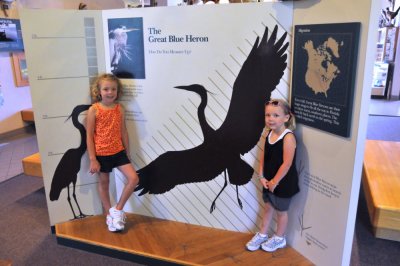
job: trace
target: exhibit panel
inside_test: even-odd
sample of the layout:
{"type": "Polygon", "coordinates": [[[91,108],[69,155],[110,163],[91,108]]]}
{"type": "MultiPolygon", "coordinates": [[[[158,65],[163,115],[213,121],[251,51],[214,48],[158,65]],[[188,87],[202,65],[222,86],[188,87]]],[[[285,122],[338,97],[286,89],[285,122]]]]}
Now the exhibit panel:
{"type": "Polygon", "coordinates": [[[78,148],[86,143],[79,128],[85,124],[85,112],[81,111],[72,117],[73,110],[76,106],[91,103],[88,91],[90,79],[100,71],[105,71],[103,42],[96,40],[96,36],[102,36],[101,11],[87,11],[83,12],[60,10],[30,10],[21,10],[21,25],[24,29],[25,51],[29,69],[32,103],[35,114],[35,123],[42,163],[43,174],[51,226],[60,221],[68,220],[80,215],[79,207],[84,214],[91,215],[102,212],[97,194],[96,187],[97,179],[93,176],[88,175],[88,160],[84,149],[78,152],[78,148]],[[59,174],[56,170],[61,161],[68,162],[68,169],[74,172],[71,174],[59,174]],[[74,191],[77,199],[73,199],[74,191]],[[67,199],[69,195],[71,204],[67,199]],[[76,158],[79,160],[70,161],[76,158]]]}
{"type": "MultiPolygon", "coordinates": [[[[37,10],[23,10],[21,16],[28,66],[33,71],[31,85],[34,110],[38,115],[37,129],[51,225],[73,218],[71,210],[79,217],[78,204],[83,214],[101,214],[101,208],[96,189],[97,178],[89,174],[87,156],[83,151],[83,131],[79,125],[84,123],[86,105],[90,103],[89,82],[98,72],[112,72],[121,77],[125,90],[121,103],[125,106],[132,161],[141,178],[140,186],[125,205],[125,211],[188,223],[242,232],[258,232],[263,210],[260,184],[256,178],[260,154],[263,150],[262,128],[264,121],[255,119],[252,112],[264,114],[263,104],[269,97],[290,100],[290,79],[293,53],[294,25],[352,22],[361,23],[355,78],[354,95],[347,137],[338,136],[300,123],[297,131],[297,160],[301,191],[292,200],[287,238],[290,245],[318,265],[347,265],[350,254],[359,184],[365,134],[365,120],[363,116],[368,98],[363,92],[372,83],[372,69],[363,66],[373,65],[366,57],[376,42],[368,33],[373,24],[370,20],[370,13],[375,7],[360,1],[349,3],[342,1],[308,1],[299,3],[261,3],[191,7],[176,7],[75,12],[55,10],[44,14],[37,10]],[[272,73],[263,72],[264,66],[272,72],[283,65],[278,59],[251,64],[252,47],[259,36],[259,43],[267,26],[270,39],[275,27],[277,41],[282,37],[282,43],[289,42],[287,65],[279,77],[277,88],[259,85],[272,73]],[[58,169],[62,169],[62,158],[72,149],[80,150],[76,183],[64,186],[58,198],[50,192],[58,169]],[[68,187],[71,194],[74,186],[78,202],[67,200],[68,187]],[[239,175],[229,175],[231,164],[240,166],[239,175]],[[44,18],[50,16],[57,22],[50,26],[44,18]],[[338,20],[333,11],[343,14],[345,18],[338,20]],[[349,4],[353,9],[344,10],[349,4]],[[252,78],[242,81],[243,76],[252,78]],[[256,91],[259,86],[266,89],[256,91]]],[[[118,199],[126,179],[116,170],[111,191],[113,199],[118,199]]],[[[255,46],[261,55],[267,45],[255,46]]],[[[270,233],[276,228],[273,222],[270,233]]]]}
{"type": "MultiPolygon", "coordinates": [[[[24,32],[28,45],[27,52],[34,79],[32,85],[35,113],[39,113],[38,135],[43,164],[51,224],[67,220],[79,215],[78,208],[85,214],[97,214],[101,213],[96,191],[96,178],[87,173],[87,153],[79,153],[82,158],[80,165],[71,167],[71,159],[68,168],[77,168],[76,185],[72,182],[57,189],[60,193],[51,193],[59,169],[62,169],[63,159],[69,151],[82,147],[83,134],[68,116],[72,114],[75,107],[89,103],[88,82],[98,73],[104,71],[114,72],[116,47],[115,35],[118,30],[127,33],[128,42],[126,54],[133,60],[132,76],[121,76],[125,89],[121,102],[126,108],[127,125],[130,137],[133,164],[139,170],[165,152],[190,149],[201,144],[204,138],[197,114],[200,99],[195,93],[174,87],[201,83],[208,92],[208,102],[204,112],[208,124],[215,130],[222,126],[229,108],[234,83],[257,38],[261,38],[267,26],[269,38],[275,26],[278,39],[288,30],[290,35],[292,4],[274,4],[250,5],[243,6],[223,6],[215,8],[188,9],[183,15],[180,8],[160,8],[140,10],[120,10],[102,11],[103,23],[99,23],[97,13],[91,25],[87,19],[95,13],[90,11],[75,12],[56,11],[52,14],[57,22],[49,26],[40,11],[24,11],[21,19],[25,21],[36,20],[35,24],[25,23],[24,32]],[[198,21],[206,16],[216,18],[204,24],[191,23],[191,27],[182,27],[182,21],[198,21]],[[77,202],[71,197],[75,187],[77,196],[77,202]],[[177,18],[166,21],[161,18],[166,16],[177,18]],[[45,63],[40,55],[49,54],[45,63]],[[242,20],[236,19],[240,11],[242,20]],[[92,34],[90,38],[85,38],[86,34],[92,34]],[[67,200],[69,191],[71,203],[67,200]]],[[[239,186],[238,197],[235,186],[229,184],[216,201],[214,213],[210,214],[211,204],[224,185],[224,178],[221,170],[211,178],[191,185],[190,179],[185,185],[179,185],[165,193],[141,196],[136,192],[126,206],[126,210],[152,216],[237,231],[255,231],[258,227],[262,202],[257,181],[252,179],[252,171],[239,186]],[[239,199],[244,204],[243,211],[239,208],[239,199]]],[[[258,169],[258,157],[262,144],[255,145],[262,134],[260,130],[252,148],[242,156],[243,161],[254,169],[258,169]]],[[[280,85],[272,93],[273,97],[288,98],[289,70],[285,67],[280,85]]],[[[124,177],[116,174],[116,187],[111,192],[116,200],[124,182],[124,177]]],[[[85,111],[81,110],[75,116],[82,125],[85,120],[85,111]]],[[[266,98],[260,97],[262,104],[270,97],[265,93],[266,98]]]]}
{"type": "Polygon", "coordinates": [[[379,1],[366,1],[349,1],[303,1],[294,3],[294,25],[326,24],[337,23],[361,23],[358,47],[358,58],[356,63],[353,104],[351,112],[350,131],[348,137],[342,137],[308,126],[300,124],[297,131],[300,140],[299,147],[300,154],[299,158],[304,166],[305,174],[300,182],[302,191],[295,202],[293,210],[304,207],[304,211],[297,220],[291,219],[289,223],[302,229],[302,234],[295,234],[293,241],[293,246],[304,255],[318,265],[349,265],[354,233],[354,224],[356,216],[366,133],[374,59],[376,48],[376,35],[380,5],[379,1]]]}
{"type": "MultiPolygon", "coordinates": [[[[175,88],[199,83],[208,91],[207,105],[204,111],[207,123],[216,131],[225,121],[229,109],[232,91],[239,72],[251,49],[257,36],[262,36],[267,25],[270,36],[281,14],[288,14],[284,20],[279,21],[278,38],[284,33],[284,29],[290,30],[292,9],[290,5],[278,5],[264,4],[262,9],[254,5],[236,6],[218,6],[214,8],[197,9],[189,8],[182,14],[180,7],[171,7],[167,9],[147,9],[134,12],[130,10],[104,11],[103,25],[123,25],[127,30],[127,44],[132,46],[144,39],[144,50],[145,68],[145,78],[123,78],[122,80],[129,92],[123,100],[128,115],[127,126],[131,135],[134,166],[139,170],[168,151],[183,151],[202,145],[204,138],[197,112],[201,100],[196,93],[175,88]],[[208,21],[200,24],[190,23],[190,27],[182,27],[182,21],[200,21],[205,16],[209,17],[208,21]],[[161,13],[165,15],[180,19],[160,20],[161,13]],[[139,29],[133,25],[140,19],[143,23],[139,29]],[[243,23],[249,15],[255,19],[243,23]],[[240,12],[242,19],[238,19],[234,12],[240,12]]],[[[258,180],[249,178],[245,185],[239,187],[239,197],[244,206],[243,211],[239,207],[235,185],[229,184],[216,201],[214,212],[210,214],[211,204],[224,185],[224,176],[221,170],[217,175],[194,182],[189,179],[193,173],[187,172],[188,181],[164,193],[145,194],[141,200],[132,199],[125,210],[153,216],[236,231],[253,231],[258,229],[262,202],[259,192],[258,180]]],[[[288,99],[288,88],[289,72],[287,67],[277,89],[273,92],[273,96],[288,99]]],[[[258,169],[258,160],[261,144],[257,145],[255,141],[253,149],[242,157],[253,169],[258,169]]],[[[112,42],[108,34],[113,28],[109,28],[104,36],[108,71],[112,71],[112,42]]],[[[170,167],[160,170],[166,172],[162,179],[169,179],[167,172],[172,172],[180,166],[170,162],[170,167]]],[[[200,155],[193,160],[207,160],[200,155]]],[[[120,192],[123,186],[117,186],[120,192]]],[[[252,89],[250,83],[247,91],[252,89]]]]}

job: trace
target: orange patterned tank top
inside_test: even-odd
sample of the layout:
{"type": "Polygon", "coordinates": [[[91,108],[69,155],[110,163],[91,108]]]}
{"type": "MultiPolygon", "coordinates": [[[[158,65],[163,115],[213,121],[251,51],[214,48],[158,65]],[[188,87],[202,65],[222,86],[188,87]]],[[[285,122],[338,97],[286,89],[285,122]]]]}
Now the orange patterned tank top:
{"type": "Polygon", "coordinates": [[[93,104],[96,111],[96,117],[94,137],[95,151],[97,156],[104,156],[113,155],[125,149],[122,142],[121,127],[121,109],[119,104],[117,104],[111,109],[106,109],[102,107],[100,103],[93,104]]]}

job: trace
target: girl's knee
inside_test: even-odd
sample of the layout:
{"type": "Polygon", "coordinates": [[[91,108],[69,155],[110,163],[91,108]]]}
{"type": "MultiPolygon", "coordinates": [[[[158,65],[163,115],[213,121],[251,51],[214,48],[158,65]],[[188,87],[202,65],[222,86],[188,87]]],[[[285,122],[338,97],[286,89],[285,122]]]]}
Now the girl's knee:
{"type": "Polygon", "coordinates": [[[125,177],[127,182],[126,185],[127,186],[131,186],[135,187],[138,184],[139,180],[138,176],[135,170],[132,165],[128,164],[123,166],[118,167],[118,168],[122,173],[125,177]]]}
{"type": "Polygon", "coordinates": [[[100,178],[99,181],[99,185],[104,186],[105,186],[109,184],[109,180],[108,179],[104,179],[100,178]]]}
{"type": "Polygon", "coordinates": [[[137,175],[132,175],[134,176],[127,177],[128,184],[127,185],[135,186],[137,185],[139,180],[137,175]]]}
{"type": "Polygon", "coordinates": [[[99,180],[98,187],[99,189],[104,190],[108,190],[109,188],[109,184],[108,182],[100,181],[99,180]]]}
{"type": "Polygon", "coordinates": [[[265,205],[265,210],[268,211],[273,211],[274,209],[272,205],[268,202],[266,202],[265,205]]]}
{"type": "Polygon", "coordinates": [[[288,215],[288,212],[286,211],[277,211],[277,216],[282,217],[284,217],[288,215]]]}

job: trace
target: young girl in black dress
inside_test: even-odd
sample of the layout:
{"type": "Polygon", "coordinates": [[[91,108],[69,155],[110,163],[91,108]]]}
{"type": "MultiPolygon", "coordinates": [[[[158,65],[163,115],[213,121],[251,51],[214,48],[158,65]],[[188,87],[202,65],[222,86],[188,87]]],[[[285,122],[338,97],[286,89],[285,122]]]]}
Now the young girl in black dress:
{"type": "Polygon", "coordinates": [[[292,131],[295,127],[295,120],[288,104],[279,98],[266,103],[265,110],[265,122],[266,126],[269,130],[265,142],[265,147],[260,159],[259,175],[259,179],[263,187],[263,199],[265,203],[265,209],[260,230],[246,245],[246,248],[251,251],[255,251],[261,247],[265,251],[272,252],[278,249],[286,246],[285,234],[288,221],[288,213],[291,197],[299,191],[298,180],[298,176],[295,163],[296,151],[296,141],[295,136],[292,131]],[[269,238],[267,232],[274,212],[277,212],[277,226],[275,234],[269,238]]]}

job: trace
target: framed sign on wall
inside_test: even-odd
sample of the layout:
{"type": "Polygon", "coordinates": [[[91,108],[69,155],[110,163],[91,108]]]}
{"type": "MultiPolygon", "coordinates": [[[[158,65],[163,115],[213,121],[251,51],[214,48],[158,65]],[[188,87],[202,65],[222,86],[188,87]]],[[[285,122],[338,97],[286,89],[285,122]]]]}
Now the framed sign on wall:
{"type": "Polygon", "coordinates": [[[354,23],[317,24],[309,25],[299,25],[295,26],[292,94],[291,101],[293,110],[299,123],[344,137],[349,137],[351,125],[352,112],[356,66],[358,51],[360,23],[354,23]]]}
{"type": "Polygon", "coordinates": [[[15,83],[17,87],[28,86],[29,82],[27,66],[24,52],[12,52],[11,55],[13,68],[14,76],[15,83]]]}
{"type": "Polygon", "coordinates": [[[23,51],[24,49],[22,37],[20,21],[18,19],[14,19],[0,18],[0,52],[5,51],[23,51]]]}

